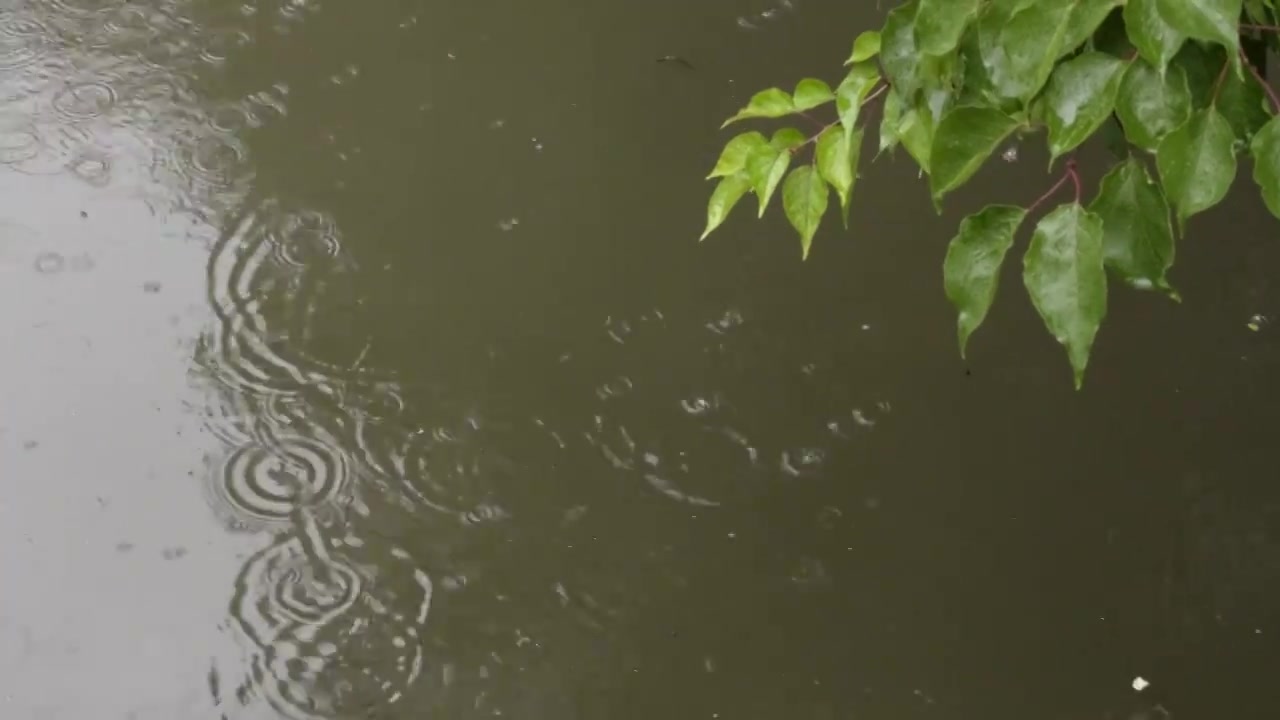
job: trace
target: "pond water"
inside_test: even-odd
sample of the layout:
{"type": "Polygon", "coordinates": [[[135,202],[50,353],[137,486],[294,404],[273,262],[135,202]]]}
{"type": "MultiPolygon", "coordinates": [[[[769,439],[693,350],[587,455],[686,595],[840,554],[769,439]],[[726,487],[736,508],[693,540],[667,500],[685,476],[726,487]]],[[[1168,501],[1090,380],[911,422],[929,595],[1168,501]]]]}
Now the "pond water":
{"type": "MultiPolygon", "coordinates": [[[[777,210],[761,223],[737,217],[700,245],[707,172],[724,137],[715,127],[756,89],[838,71],[853,35],[882,17],[874,3],[768,0],[622,2],[477,0],[11,0],[0,12],[0,678],[0,717],[15,720],[212,720],[460,718],[1024,719],[1277,717],[1280,658],[1280,487],[1275,456],[1280,390],[1276,227],[1245,181],[1224,205],[1194,222],[1174,276],[1183,304],[1116,290],[1083,393],[1011,274],[966,363],[959,358],[938,268],[962,210],[990,199],[1029,203],[1046,185],[1042,150],[990,167],[938,217],[905,157],[864,166],[850,232],[821,231],[809,263],[777,210]]],[[[1092,185],[1107,159],[1095,151],[1080,162],[1092,185]]]]}

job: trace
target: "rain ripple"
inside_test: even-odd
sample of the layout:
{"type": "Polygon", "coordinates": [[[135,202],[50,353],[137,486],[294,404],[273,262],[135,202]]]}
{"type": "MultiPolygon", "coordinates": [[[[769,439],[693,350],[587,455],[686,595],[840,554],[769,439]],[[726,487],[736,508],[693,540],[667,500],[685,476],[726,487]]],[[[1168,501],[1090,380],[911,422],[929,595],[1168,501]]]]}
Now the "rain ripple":
{"type": "Polygon", "coordinates": [[[284,439],[270,446],[253,442],[231,449],[209,476],[209,497],[217,512],[236,527],[264,529],[289,523],[298,510],[332,504],[348,485],[350,473],[345,454],[332,445],[315,439],[298,436],[284,439]]]}

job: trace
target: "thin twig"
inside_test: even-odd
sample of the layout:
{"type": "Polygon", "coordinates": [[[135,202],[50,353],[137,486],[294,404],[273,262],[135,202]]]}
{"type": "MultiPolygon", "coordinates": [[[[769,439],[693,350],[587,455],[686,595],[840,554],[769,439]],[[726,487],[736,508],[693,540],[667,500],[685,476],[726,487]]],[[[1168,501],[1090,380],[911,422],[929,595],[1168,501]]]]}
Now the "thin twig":
{"type": "Polygon", "coordinates": [[[1073,182],[1075,191],[1075,201],[1078,205],[1081,201],[1082,193],[1082,184],[1077,169],[1076,159],[1072,158],[1067,161],[1066,172],[1073,182]]]}
{"type": "Polygon", "coordinates": [[[1280,113],[1280,98],[1261,73],[1248,59],[1242,48],[1240,52],[1242,60],[1252,75],[1267,94],[1271,102],[1277,113],[1280,113]]]}
{"type": "Polygon", "coordinates": [[[1238,27],[1241,29],[1254,30],[1268,32],[1275,32],[1280,33],[1280,26],[1272,25],[1265,25],[1241,23],[1238,27]]]}
{"type": "Polygon", "coordinates": [[[1215,82],[1212,97],[1212,101],[1215,105],[1219,95],[1230,64],[1228,60],[1224,60],[1224,64],[1215,82]]]}
{"type": "Polygon", "coordinates": [[[1041,205],[1062,188],[1063,185],[1069,180],[1074,181],[1076,192],[1076,201],[1079,202],[1081,191],[1080,180],[1076,170],[1075,159],[1070,159],[1063,174],[1054,185],[1027,208],[1027,213],[1031,214],[1041,205]]]}
{"type": "Polygon", "coordinates": [[[821,130],[816,134],[806,139],[804,143],[791,149],[790,152],[793,154],[797,153],[803,147],[814,142],[829,129],[839,124],[839,119],[823,126],[821,130]]]}

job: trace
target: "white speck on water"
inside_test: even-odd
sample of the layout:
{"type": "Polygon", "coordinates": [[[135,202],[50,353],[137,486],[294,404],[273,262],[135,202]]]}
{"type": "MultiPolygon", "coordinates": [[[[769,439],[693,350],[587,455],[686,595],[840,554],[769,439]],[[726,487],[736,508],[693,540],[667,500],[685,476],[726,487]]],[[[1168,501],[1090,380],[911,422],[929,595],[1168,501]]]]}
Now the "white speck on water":
{"type": "Polygon", "coordinates": [[[871,325],[869,324],[863,324],[860,328],[864,331],[866,331],[871,329],[871,325]]]}
{"type": "Polygon", "coordinates": [[[514,217],[505,220],[501,220],[497,223],[497,227],[504,232],[509,232],[519,225],[519,218],[514,217]]]}
{"type": "Polygon", "coordinates": [[[1134,690],[1140,692],[1146,689],[1150,684],[1147,680],[1140,676],[1137,676],[1132,682],[1132,686],[1134,690]]]}
{"type": "Polygon", "coordinates": [[[1269,318],[1261,314],[1255,314],[1250,317],[1247,326],[1252,332],[1257,332],[1269,322],[1269,318]]]}
{"type": "Polygon", "coordinates": [[[505,125],[505,119],[495,119],[489,123],[489,129],[502,129],[505,125]]]}
{"type": "Polygon", "coordinates": [[[457,58],[456,54],[450,51],[446,53],[448,59],[450,60],[454,60],[457,58]]]}

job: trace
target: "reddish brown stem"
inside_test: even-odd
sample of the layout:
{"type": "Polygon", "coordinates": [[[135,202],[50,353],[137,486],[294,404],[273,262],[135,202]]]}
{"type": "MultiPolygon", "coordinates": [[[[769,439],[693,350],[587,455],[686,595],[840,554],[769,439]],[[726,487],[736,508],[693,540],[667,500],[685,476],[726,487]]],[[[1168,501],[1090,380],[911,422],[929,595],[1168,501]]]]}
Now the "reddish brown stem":
{"type": "Polygon", "coordinates": [[[1030,214],[1061,189],[1069,179],[1074,183],[1075,189],[1076,203],[1080,201],[1082,191],[1080,179],[1076,169],[1076,162],[1073,158],[1068,160],[1065,171],[1055,184],[1045,193],[1027,208],[1027,213],[1030,214]]]}

